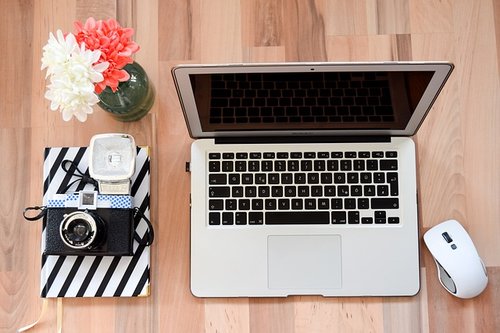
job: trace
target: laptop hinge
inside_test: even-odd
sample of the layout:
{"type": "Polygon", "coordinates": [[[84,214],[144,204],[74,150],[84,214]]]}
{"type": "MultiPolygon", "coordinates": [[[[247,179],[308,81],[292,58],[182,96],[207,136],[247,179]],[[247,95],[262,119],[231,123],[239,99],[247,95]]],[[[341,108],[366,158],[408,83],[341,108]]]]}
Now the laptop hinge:
{"type": "Polygon", "coordinates": [[[307,137],[299,136],[291,136],[287,137],[215,137],[215,144],[259,144],[263,143],[270,144],[268,143],[274,144],[278,143],[282,144],[307,143],[362,143],[385,142],[391,142],[391,136],[311,136],[307,137]]]}

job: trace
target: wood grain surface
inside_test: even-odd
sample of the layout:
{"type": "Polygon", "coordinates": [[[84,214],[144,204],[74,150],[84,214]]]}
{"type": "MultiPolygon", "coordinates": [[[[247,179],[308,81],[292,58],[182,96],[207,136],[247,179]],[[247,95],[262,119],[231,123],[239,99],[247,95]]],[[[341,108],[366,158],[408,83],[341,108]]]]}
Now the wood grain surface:
{"type": "MultiPolygon", "coordinates": [[[[500,1],[495,0],[102,0],[3,0],[0,15],[0,44],[5,58],[0,63],[0,332],[11,332],[35,320],[41,309],[39,289],[41,223],[28,223],[21,217],[23,207],[41,203],[43,151],[44,146],[70,146],[87,145],[92,135],[104,132],[129,132],[139,144],[152,146],[152,215],[157,237],[152,250],[152,296],[145,298],[63,299],[63,332],[437,332],[500,332],[500,158],[499,149],[500,115],[500,1]],[[197,63],[311,61],[386,61],[391,60],[445,60],[453,62],[456,68],[415,139],[417,145],[420,234],[447,218],[459,219],[471,235],[488,269],[489,285],[483,294],[471,300],[460,300],[448,294],[438,283],[435,263],[421,241],[421,267],[422,287],[418,296],[401,298],[325,298],[312,296],[281,298],[198,299],[191,295],[189,287],[189,175],[184,170],[191,144],[170,73],[172,66],[183,63],[197,63]],[[63,121],[59,113],[51,111],[44,95],[46,84],[40,65],[41,54],[49,33],[58,30],[71,31],[74,20],[85,20],[90,15],[97,19],[115,17],[124,25],[135,28],[135,39],[141,47],[136,57],[150,76],[157,93],[154,108],[143,120],[129,124],[116,122],[98,107],[85,123],[63,121]]],[[[51,299],[46,314],[32,332],[55,332],[57,327],[56,301],[51,299]]]]}

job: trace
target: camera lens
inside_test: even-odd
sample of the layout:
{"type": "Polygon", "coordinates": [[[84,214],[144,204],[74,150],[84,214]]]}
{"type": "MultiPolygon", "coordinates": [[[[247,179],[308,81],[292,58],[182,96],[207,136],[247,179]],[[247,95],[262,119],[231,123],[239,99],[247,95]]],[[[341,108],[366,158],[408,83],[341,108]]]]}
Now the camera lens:
{"type": "Polygon", "coordinates": [[[102,220],[97,216],[90,214],[86,211],[85,212],[79,211],[74,212],[66,215],[60,225],[60,236],[64,243],[69,247],[76,249],[90,249],[100,244],[98,244],[105,234],[102,220]]]}
{"type": "Polygon", "coordinates": [[[74,220],[68,224],[67,231],[67,235],[70,240],[75,243],[78,242],[84,242],[91,234],[92,233],[90,224],[86,221],[82,219],[78,219],[80,220],[74,220]]]}

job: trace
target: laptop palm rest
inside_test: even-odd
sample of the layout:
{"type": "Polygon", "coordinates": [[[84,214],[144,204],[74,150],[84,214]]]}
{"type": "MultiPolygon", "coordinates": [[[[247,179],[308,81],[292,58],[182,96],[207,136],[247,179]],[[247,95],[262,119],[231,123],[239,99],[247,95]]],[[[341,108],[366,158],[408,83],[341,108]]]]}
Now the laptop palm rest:
{"type": "Polygon", "coordinates": [[[341,255],[341,237],[338,235],[296,235],[290,236],[268,236],[268,284],[270,289],[336,289],[341,288],[342,284],[341,255]]]}

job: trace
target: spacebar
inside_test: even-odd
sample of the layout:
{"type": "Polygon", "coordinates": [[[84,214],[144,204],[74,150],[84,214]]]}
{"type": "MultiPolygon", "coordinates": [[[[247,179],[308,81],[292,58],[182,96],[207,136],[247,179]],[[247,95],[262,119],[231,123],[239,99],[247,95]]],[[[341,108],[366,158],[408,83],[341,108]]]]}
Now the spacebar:
{"type": "Polygon", "coordinates": [[[265,223],[269,225],[278,225],[295,224],[293,225],[302,224],[330,224],[329,212],[265,212],[265,223]]]}

